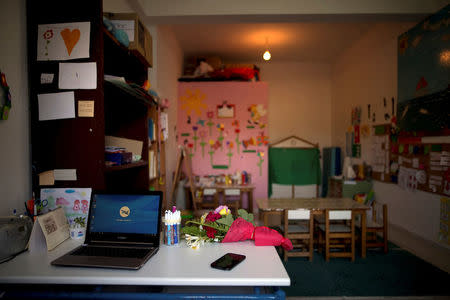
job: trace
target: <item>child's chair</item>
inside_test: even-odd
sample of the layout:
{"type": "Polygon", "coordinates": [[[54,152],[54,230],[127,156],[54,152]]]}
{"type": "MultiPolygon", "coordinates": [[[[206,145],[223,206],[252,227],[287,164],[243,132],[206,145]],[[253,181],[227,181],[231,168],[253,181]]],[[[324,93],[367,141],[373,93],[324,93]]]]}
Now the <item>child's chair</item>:
{"type": "MultiPolygon", "coordinates": [[[[387,205],[373,201],[371,209],[367,211],[366,224],[366,237],[360,237],[362,238],[366,238],[366,248],[383,248],[384,253],[388,253],[388,224],[387,205]]],[[[359,228],[361,227],[360,220],[355,224],[359,228]]]]}
{"type": "Polygon", "coordinates": [[[325,212],[325,224],[318,224],[319,232],[319,244],[325,246],[325,256],[327,262],[330,257],[349,257],[353,263],[355,256],[355,232],[354,215],[351,210],[327,210],[325,212]],[[342,251],[330,251],[336,249],[342,249],[342,251]],[[344,220],[346,224],[341,223],[344,220]]]}
{"type": "Polygon", "coordinates": [[[288,261],[288,257],[308,257],[311,262],[313,258],[313,218],[311,214],[310,210],[300,209],[295,210],[284,210],[284,221],[282,226],[282,230],[284,233],[284,237],[290,239],[295,249],[288,251],[284,250],[284,261],[288,261]]]}
{"type": "Polygon", "coordinates": [[[238,209],[242,206],[242,194],[240,190],[241,189],[224,189],[224,191],[223,196],[224,194],[223,204],[227,206],[235,214],[237,214],[238,209]]]}

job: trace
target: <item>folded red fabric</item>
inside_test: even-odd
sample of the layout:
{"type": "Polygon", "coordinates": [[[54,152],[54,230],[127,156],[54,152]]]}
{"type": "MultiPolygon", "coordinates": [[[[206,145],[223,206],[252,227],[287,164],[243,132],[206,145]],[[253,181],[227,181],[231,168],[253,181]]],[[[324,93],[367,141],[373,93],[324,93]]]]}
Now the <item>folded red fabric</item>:
{"type": "Polygon", "coordinates": [[[242,241],[252,239],[254,240],[256,246],[281,246],[287,250],[292,250],[293,248],[291,241],[283,236],[275,230],[264,226],[255,227],[253,224],[240,217],[233,222],[221,243],[242,241]]]}

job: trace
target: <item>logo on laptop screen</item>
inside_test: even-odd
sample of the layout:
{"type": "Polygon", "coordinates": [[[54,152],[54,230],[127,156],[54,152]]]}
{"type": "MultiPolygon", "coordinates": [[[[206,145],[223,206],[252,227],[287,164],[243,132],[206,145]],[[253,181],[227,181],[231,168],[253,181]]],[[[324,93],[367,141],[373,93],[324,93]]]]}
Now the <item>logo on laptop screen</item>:
{"type": "Polygon", "coordinates": [[[129,216],[130,214],[130,209],[126,206],[124,206],[120,208],[120,212],[119,213],[121,217],[125,218],[129,216]]]}

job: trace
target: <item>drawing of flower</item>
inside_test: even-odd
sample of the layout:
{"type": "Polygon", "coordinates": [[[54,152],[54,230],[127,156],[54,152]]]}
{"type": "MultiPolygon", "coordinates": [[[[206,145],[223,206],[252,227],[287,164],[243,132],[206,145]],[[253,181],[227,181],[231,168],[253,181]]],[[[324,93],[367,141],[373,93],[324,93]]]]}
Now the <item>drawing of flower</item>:
{"type": "Polygon", "coordinates": [[[48,46],[50,42],[50,41],[53,37],[54,36],[53,31],[54,30],[50,29],[46,31],[45,31],[43,35],[44,40],[46,41],[45,48],[45,55],[48,56],[48,46]]]}
{"type": "Polygon", "coordinates": [[[194,142],[194,152],[196,152],[197,146],[197,140],[200,138],[196,135],[198,128],[198,126],[193,126],[192,128],[194,132],[193,138],[194,142]]]}
{"type": "Polygon", "coordinates": [[[240,151],[240,144],[239,137],[240,129],[238,128],[235,129],[236,136],[235,140],[237,148],[237,152],[239,155],[240,151]]]}
{"type": "Polygon", "coordinates": [[[187,145],[189,150],[188,153],[189,151],[189,156],[191,159],[194,155],[193,150],[192,152],[192,148],[195,146],[191,143],[187,143],[189,144],[187,145]]]}
{"type": "Polygon", "coordinates": [[[259,168],[260,174],[261,177],[262,175],[262,164],[264,161],[263,156],[264,158],[264,153],[263,151],[259,151],[258,150],[257,155],[259,158],[259,162],[257,164],[259,168]]]}
{"type": "Polygon", "coordinates": [[[200,137],[201,141],[200,140],[200,145],[202,149],[202,158],[204,158],[204,148],[207,143],[204,140],[204,139],[206,136],[206,131],[203,130],[199,132],[200,137]]]}
{"type": "Polygon", "coordinates": [[[209,140],[210,150],[209,152],[208,152],[210,156],[211,167],[213,164],[213,156],[215,152],[214,153],[214,149],[215,141],[211,139],[209,140]]]}
{"type": "MultiPolygon", "coordinates": [[[[217,123],[217,128],[219,131],[219,135],[218,139],[221,144],[222,144],[223,138],[224,140],[223,134],[224,128],[224,124],[222,123],[218,124],[217,123]]],[[[221,150],[223,150],[223,148],[221,145],[221,150]]]]}
{"type": "Polygon", "coordinates": [[[227,155],[229,158],[229,167],[231,167],[231,159],[233,155],[232,150],[232,149],[234,145],[232,141],[227,141],[226,143],[228,148],[228,152],[227,155]]]}
{"type": "Polygon", "coordinates": [[[45,31],[43,35],[43,38],[46,40],[51,40],[49,39],[53,38],[53,31],[54,30],[50,29],[46,31],[45,31]]]}
{"type": "Polygon", "coordinates": [[[214,118],[214,112],[212,111],[208,111],[207,113],[208,123],[207,121],[207,126],[209,126],[209,134],[211,137],[212,133],[212,127],[214,124],[212,121],[213,116],[214,118]]]}

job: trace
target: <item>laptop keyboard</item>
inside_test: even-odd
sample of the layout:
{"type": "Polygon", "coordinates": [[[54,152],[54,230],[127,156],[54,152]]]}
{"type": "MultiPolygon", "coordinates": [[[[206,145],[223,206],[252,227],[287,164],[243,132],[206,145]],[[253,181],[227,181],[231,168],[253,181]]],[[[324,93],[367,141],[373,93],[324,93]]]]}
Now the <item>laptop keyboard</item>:
{"type": "Polygon", "coordinates": [[[72,253],[71,255],[84,256],[94,256],[115,257],[119,257],[140,258],[144,258],[152,249],[148,249],[141,248],[143,249],[131,248],[118,248],[98,247],[94,247],[82,247],[72,253]]]}

